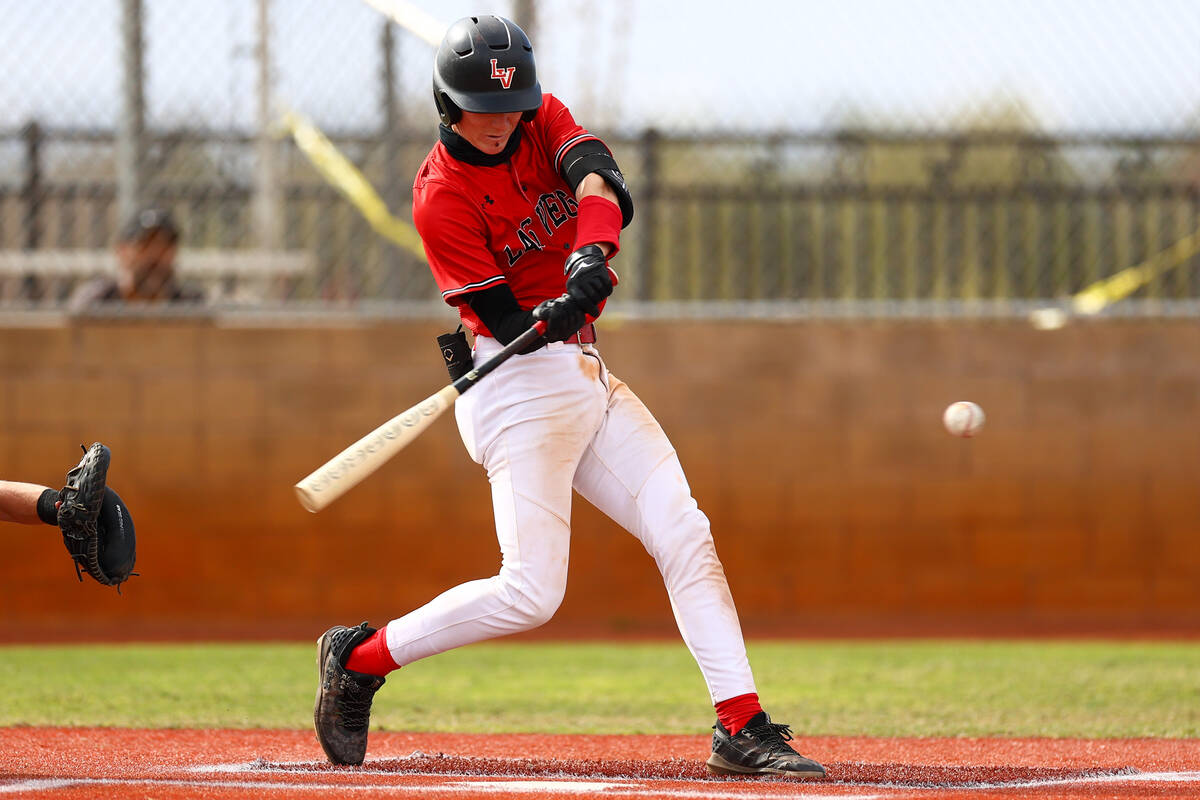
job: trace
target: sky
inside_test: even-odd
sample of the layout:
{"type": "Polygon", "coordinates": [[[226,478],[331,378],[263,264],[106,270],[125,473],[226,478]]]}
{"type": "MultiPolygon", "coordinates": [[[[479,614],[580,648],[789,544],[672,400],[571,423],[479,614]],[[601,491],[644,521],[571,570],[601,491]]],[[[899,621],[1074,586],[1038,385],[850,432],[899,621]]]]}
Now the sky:
{"type": "MultiPolygon", "coordinates": [[[[1200,0],[839,0],[835,2],[590,0],[540,0],[534,44],[542,87],[559,95],[593,128],[636,130],[651,124],[667,129],[820,130],[852,122],[875,127],[946,130],[991,116],[1047,131],[1200,134],[1200,0]]],[[[0,54],[0,128],[11,131],[32,118],[53,126],[112,127],[120,106],[121,58],[118,0],[0,0],[6,22],[0,54]]],[[[147,118],[151,126],[185,125],[252,130],[256,124],[256,0],[145,0],[147,118]]],[[[330,130],[372,130],[381,124],[381,16],[359,0],[271,0],[272,95],[277,108],[296,108],[330,130]]],[[[395,62],[405,117],[419,127],[435,120],[428,86],[433,48],[411,36],[400,36],[395,62]]],[[[512,12],[509,0],[413,0],[445,23],[468,14],[512,12]]]]}

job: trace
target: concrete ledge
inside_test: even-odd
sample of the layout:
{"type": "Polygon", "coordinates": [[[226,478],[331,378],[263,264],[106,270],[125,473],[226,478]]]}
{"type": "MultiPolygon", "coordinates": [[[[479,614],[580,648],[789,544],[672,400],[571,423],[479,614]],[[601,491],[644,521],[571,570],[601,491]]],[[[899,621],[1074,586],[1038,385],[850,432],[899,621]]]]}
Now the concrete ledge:
{"type": "MultiPolygon", "coordinates": [[[[308,251],[280,251],[245,249],[183,249],[178,252],[177,265],[179,273],[184,277],[206,278],[230,276],[264,277],[302,275],[313,271],[314,260],[308,251]]],[[[104,274],[115,274],[117,267],[115,255],[111,249],[81,250],[0,250],[0,277],[28,275],[51,277],[80,277],[104,274]]]]}

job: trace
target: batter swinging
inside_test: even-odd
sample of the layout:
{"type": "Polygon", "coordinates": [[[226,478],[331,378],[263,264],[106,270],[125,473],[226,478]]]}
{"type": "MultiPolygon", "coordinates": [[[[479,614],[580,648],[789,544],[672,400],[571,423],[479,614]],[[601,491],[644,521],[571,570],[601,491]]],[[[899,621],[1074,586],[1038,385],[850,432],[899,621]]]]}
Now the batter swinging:
{"type": "Polygon", "coordinates": [[[485,360],[540,319],[548,323],[545,336],[458,400],[454,411],[468,454],[485,468],[490,481],[502,563],[498,576],[459,585],[382,628],[334,626],[317,641],[321,680],[315,711],[316,733],[331,762],[360,765],[365,756],[371,700],[390,670],[453,648],[533,628],[549,621],[562,600],[567,579],[572,489],[639,539],[661,570],[680,632],[703,674],[718,715],[708,769],[717,774],[778,774],[819,778],[824,768],[792,750],[788,726],[772,723],[759,704],[739,622],[705,515],[696,506],[673,447],[651,413],[600,358],[593,325],[618,280],[607,261],[618,252],[620,231],[633,217],[633,203],[613,157],[601,141],[575,122],[566,106],[538,85],[531,45],[522,30],[509,20],[492,16],[464,18],[450,27],[435,57],[434,96],[442,121],[437,142],[415,178],[413,216],[444,299],[459,310],[463,323],[474,335],[475,360],[485,360]]]}

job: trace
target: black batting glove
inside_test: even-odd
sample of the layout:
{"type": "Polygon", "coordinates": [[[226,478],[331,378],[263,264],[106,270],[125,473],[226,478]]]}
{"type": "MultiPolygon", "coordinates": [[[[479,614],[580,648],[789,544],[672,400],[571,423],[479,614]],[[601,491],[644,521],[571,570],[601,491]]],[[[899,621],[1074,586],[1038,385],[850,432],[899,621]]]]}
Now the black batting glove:
{"type": "Polygon", "coordinates": [[[595,318],[600,314],[599,303],[611,295],[614,287],[603,251],[598,245],[588,244],[574,251],[567,258],[564,267],[565,273],[568,277],[566,287],[568,295],[573,298],[582,310],[595,318]]]}
{"type": "Polygon", "coordinates": [[[586,321],[584,312],[570,296],[566,294],[559,297],[543,301],[531,311],[535,320],[543,320],[548,324],[543,338],[549,342],[563,341],[578,332],[586,321]]]}

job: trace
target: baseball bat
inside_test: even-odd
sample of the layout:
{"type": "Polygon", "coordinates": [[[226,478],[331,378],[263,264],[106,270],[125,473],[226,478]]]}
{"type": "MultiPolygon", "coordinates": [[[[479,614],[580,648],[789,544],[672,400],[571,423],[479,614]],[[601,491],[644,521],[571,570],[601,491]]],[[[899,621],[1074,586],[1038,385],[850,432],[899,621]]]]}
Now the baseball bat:
{"type": "Polygon", "coordinates": [[[437,392],[376,428],[297,483],[294,488],[302,506],[312,513],[320,511],[376,470],[419,436],[444,412],[452,406],[458,397],[515,354],[524,349],[545,332],[546,322],[540,320],[485,362],[437,392]]]}

